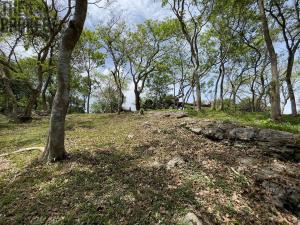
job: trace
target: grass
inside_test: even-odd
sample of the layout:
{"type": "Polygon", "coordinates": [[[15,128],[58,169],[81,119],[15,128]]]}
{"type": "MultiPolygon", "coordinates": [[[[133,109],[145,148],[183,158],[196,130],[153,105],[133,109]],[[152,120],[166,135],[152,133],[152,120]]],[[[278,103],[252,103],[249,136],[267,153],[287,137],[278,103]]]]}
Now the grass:
{"type": "MultiPolygon", "coordinates": [[[[197,137],[179,126],[180,120],[156,116],[143,116],[135,114],[123,114],[119,116],[114,114],[92,115],[75,115],[67,116],[66,127],[66,148],[70,156],[69,160],[53,164],[47,164],[37,161],[40,152],[32,151],[6,157],[0,157],[0,224],[136,224],[176,224],[188,212],[195,212],[200,219],[210,224],[223,224],[230,220],[232,224],[250,224],[255,213],[257,224],[270,223],[269,217],[265,216],[269,210],[270,203],[264,199],[258,200],[249,195],[241,195],[257,189],[250,185],[254,183],[251,176],[254,172],[234,174],[230,167],[238,167],[237,162],[240,157],[249,157],[250,152],[245,153],[219,143],[212,142],[206,139],[197,137]],[[167,162],[175,156],[183,157],[185,164],[170,170],[166,169],[167,162]],[[240,196],[237,202],[233,201],[232,197],[235,192],[240,196]],[[154,161],[159,161],[160,167],[148,166],[154,161]],[[244,213],[245,209],[249,209],[249,213],[244,213]]],[[[49,118],[43,118],[28,124],[17,124],[9,123],[4,117],[0,117],[0,154],[11,152],[23,147],[44,146],[48,130],[49,118]]],[[[267,164],[268,160],[262,159],[257,164],[267,164]]],[[[273,216],[285,216],[275,210],[273,216]]],[[[260,154],[255,150],[253,154],[260,154]]]]}
{"type": "Polygon", "coordinates": [[[203,119],[213,119],[217,120],[234,122],[238,122],[244,125],[258,127],[262,128],[266,128],[284,131],[295,133],[300,133],[300,116],[294,117],[290,115],[282,115],[282,122],[275,122],[270,119],[270,115],[267,113],[260,113],[240,112],[218,111],[209,110],[205,109],[200,112],[199,113],[193,110],[188,110],[189,116],[197,117],[203,119]]]}

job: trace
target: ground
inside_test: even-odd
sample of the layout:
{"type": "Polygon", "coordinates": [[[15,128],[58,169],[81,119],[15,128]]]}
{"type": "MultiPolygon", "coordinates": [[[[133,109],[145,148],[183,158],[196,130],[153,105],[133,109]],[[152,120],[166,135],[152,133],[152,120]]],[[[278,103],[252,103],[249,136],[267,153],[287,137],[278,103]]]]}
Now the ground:
{"type": "MultiPolygon", "coordinates": [[[[271,171],[276,172],[276,181],[281,182],[291,182],[299,185],[299,163],[283,161],[267,156],[254,145],[249,144],[243,145],[212,141],[192,133],[181,125],[187,118],[166,117],[159,113],[146,113],[146,115],[130,114],[115,115],[111,114],[99,115],[68,115],[66,127],[66,147],[71,159],[62,162],[45,164],[37,160],[41,153],[35,150],[0,158],[0,224],[148,224],[181,224],[185,215],[189,214],[196,215],[203,224],[297,224],[298,214],[286,207],[279,207],[276,199],[272,198],[271,188],[258,177],[271,171]]],[[[48,118],[35,119],[31,124],[8,124],[0,120],[0,154],[11,152],[25,147],[44,146],[48,129],[48,118]]]]}

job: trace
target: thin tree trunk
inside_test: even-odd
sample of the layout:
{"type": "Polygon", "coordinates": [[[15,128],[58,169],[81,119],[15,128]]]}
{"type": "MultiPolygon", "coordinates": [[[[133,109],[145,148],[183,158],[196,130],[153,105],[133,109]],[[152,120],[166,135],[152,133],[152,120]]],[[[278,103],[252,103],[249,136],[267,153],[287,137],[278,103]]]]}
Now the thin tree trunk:
{"type": "Polygon", "coordinates": [[[90,112],[90,98],[91,94],[89,93],[88,92],[87,101],[87,114],[91,113],[90,112]]]}
{"type": "Polygon", "coordinates": [[[88,88],[87,103],[87,114],[91,113],[90,112],[90,101],[92,90],[92,84],[91,79],[90,72],[88,69],[87,73],[88,83],[88,88]]]}
{"type": "Polygon", "coordinates": [[[224,83],[225,73],[225,69],[224,62],[221,62],[221,66],[222,70],[221,75],[220,92],[220,100],[221,104],[220,106],[220,110],[224,110],[224,83]]]}
{"type": "Polygon", "coordinates": [[[194,76],[195,81],[196,95],[196,110],[199,111],[201,110],[201,89],[200,78],[198,74],[198,71],[195,71],[194,76]]]}
{"type": "Polygon", "coordinates": [[[293,116],[297,116],[297,106],[294,92],[293,87],[291,80],[292,73],[293,69],[294,59],[294,55],[288,57],[288,65],[286,75],[286,81],[288,90],[289,98],[289,99],[291,103],[291,108],[292,114],[293,116]]]}
{"type": "Polygon", "coordinates": [[[87,11],[87,0],[76,0],[75,13],[73,19],[69,23],[68,27],[63,33],[58,64],[58,73],[57,77],[58,85],[57,91],[55,97],[51,114],[49,135],[47,140],[47,144],[44,151],[43,155],[43,159],[52,162],[65,159],[67,155],[64,144],[65,134],[65,119],[68,108],[69,99],[69,95],[70,63],[73,50],[81,35],[86,17],[87,11]]]}
{"type": "Polygon", "coordinates": [[[120,115],[123,109],[122,107],[124,102],[124,95],[121,90],[119,90],[119,94],[118,105],[118,114],[120,115]]]}
{"type": "Polygon", "coordinates": [[[48,110],[48,108],[46,96],[46,92],[48,88],[50,83],[51,83],[51,79],[52,75],[50,74],[49,74],[45,83],[44,87],[42,91],[42,99],[43,111],[47,112],[48,110]]]}
{"type": "Polygon", "coordinates": [[[261,17],[262,27],[264,35],[265,40],[269,54],[271,62],[272,77],[271,88],[271,102],[272,108],[271,113],[272,119],[276,121],[281,119],[280,97],[280,92],[279,75],[277,57],[269,31],[268,21],[265,13],[264,0],[258,0],[258,3],[261,17]]]}
{"type": "Polygon", "coordinates": [[[219,83],[222,73],[222,69],[220,65],[219,70],[219,75],[218,77],[215,85],[214,96],[213,108],[211,109],[216,110],[217,100],[217,95],[219,83]]]}
{"type": "Polygon", "coordinates": [[[51,71],[53,56],[53,47],[51,47],[50,51],[50,55],[48,67],[49,67],[48,70],[49,68],[48,76],[43,88],[42,93],[42,99],[43,111],[46,112],[48,111],[48,108],[46,96],[46,92],[52,79],[52,69],[51,71]]]}

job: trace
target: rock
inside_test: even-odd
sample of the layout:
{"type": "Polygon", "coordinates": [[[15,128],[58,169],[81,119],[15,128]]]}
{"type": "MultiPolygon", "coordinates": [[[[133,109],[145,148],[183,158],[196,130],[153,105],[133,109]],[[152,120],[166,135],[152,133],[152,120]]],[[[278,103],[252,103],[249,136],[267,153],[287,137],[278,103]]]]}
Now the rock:
{"type": "Polygon", "coordinates": [[[202,131],[202,134],[206,137],[212,140],[217,140],[215,141],[223,140],[225,138],[225,134],[224,130],[223,130],[219,128],[207,128],[202,131]]]}
{"type": "Polygon", "coordinates": [[[256,136],[256,129],[254,128],[235,128],[229,131],[229,138],[232,140],[251,141],[254,140],[256,136]]]}
{"type": "Polygon", "coordinates": [[[169,161],[166,165],[166,167],[168,170],[172,169],[177,166],[184,164],[184,160],[180,157],[178,156],[176,157],[175,157],[169,161]]]}
{"type": "Polygon", "coordinates": [[[191,131],[196,134],[199,135],[201,134],[203,129],[201,128],[190,128],[190,132],[191,131]]]}
{"type": "Polygon", "coordinates": [[[134,137],[134,135],[128,135],[127,138],[129,139],[133,139],[134,137]]]}
{"type": "Polygon", "coordinates": [[[181,219],[180,224],[187,225],[201,225],[203,224],[195,214],[190,212],[190,213],[187,214],[181,219]]]}
{"type": "Polygon", "coordinates": [[[148,163],[148,166],[152,168],[159,168],[163,165],[161,163],[155,160],[156,161],[152,161],[148,163]]]}
{"type": "Polygon", "coordinates": [[[189,116],[188,115],[187,113],[176,113],[175,117],[178,119],[184,118],[189,116]]]}
{"type": "MultiPolygon", "coordinates": [[[[262,129],[258,132],[257,137],[257,141],[262,142],[267,142],[271,144],[269,145],[276,145],[274,146],[281,145],[289,145],[293,146],[297,145],[296,137],[297,136],[291,133],[269,129],[262,129]]],[[[298,147],[300,147],[299,145],[298,147]]]]}
{"type": "Polygon", "coordinates": [[[283,207],[287,210],[293,213],[294,214],[298,217],[300,217],[300,192],[292,191],[288,193],[281,199],[283,202],[283,207]]]}

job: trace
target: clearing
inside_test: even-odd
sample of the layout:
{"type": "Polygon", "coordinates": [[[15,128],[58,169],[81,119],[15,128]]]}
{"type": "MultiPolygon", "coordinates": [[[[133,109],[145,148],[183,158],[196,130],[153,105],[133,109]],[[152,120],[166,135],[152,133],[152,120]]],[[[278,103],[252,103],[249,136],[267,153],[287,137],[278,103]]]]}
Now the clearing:
{"type": "MultiPolygon", "coordinates": [[[[95,115],[68,115],[66,127],[66,146],[71,159],[54,164],[43,164],[37,161],[40,152],[35,150],[5,157],[0,157],[0,224],[156,224],[182,224],[196,220],[203,224],[296,224],[299,219],[299,192],[295,192],[300,186],[300,164],[292,161],[282,161],[265,153],[260,147],[252,143],[233,143],[229,141],[212,141],[185,128],[182,124],[192,118],[165,117],[164,113],[150,112],[143,116],[136,114],[123,114],[119,116],[113,114],[95,115]]],[[[48,118],[42,118],[29,124],[14,124],[0,123],[0,154],[12,152],[21,148],[36,146],[44,146],[48,128],[48,118]]],[[[192,120],[204,120],[200,118],[192,120]]]]}

